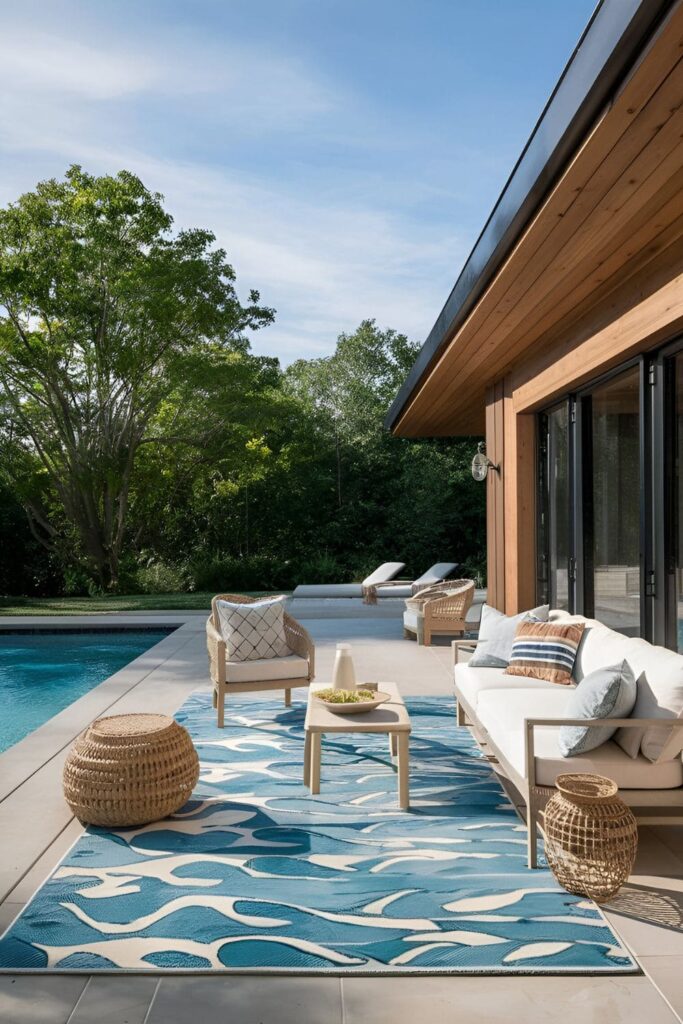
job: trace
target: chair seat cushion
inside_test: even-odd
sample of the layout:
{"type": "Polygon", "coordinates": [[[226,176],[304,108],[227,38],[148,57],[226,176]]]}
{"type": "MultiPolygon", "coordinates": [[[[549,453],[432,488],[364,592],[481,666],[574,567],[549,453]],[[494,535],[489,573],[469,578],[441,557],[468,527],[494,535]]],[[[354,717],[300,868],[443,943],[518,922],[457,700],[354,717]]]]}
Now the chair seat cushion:
{"type": "MultiPolygon", "coordinates": [[[[554,786],[557,775],[567,772],[592,772],[611,778],[621,789],[634,790],[671,789],[683,785],[683,764],[680,758],[654,764],[641,755],[631,759],[612,739],[594,750],[571,757],[563,757],[559,746],[560,726],[535,728],[534,733],[535,767],[537,785],[554,786]]],[[[493,742],[514,769],[522,776],[526,777],[524,720],[531,718],[566,718],[566,706],[571,694],[567,688],[550,684],[550,690],[528,689],[516,689],[504,694],[497,690],[490,690],[479,695],[478,718],[493,742]]]]}
{"type": "Polygon", "coordinates": [[[413,631],[417,631],[418,616],[418,612],[414,610],[408,609],[403,613],[403,623],[404,627],[413,631]]]}
{"type": "Polygon", "coordinates": [[[460,663],[454,667],[454,678],[465,700],[473,711],[477,710],[479,697],[483,692],[494,690],[501,690],[508,692],[517,689],[560,692],[565,700],[567,696],[567,690],[574,687],[563,687],[561,691],[556,685],[547,680],[506,675],[504,668],[472,668],[470,663],[460,663]]]}
{"type": "Polygon", "coordinates": [[[273,659],[253,660],[237,662],[226,661],[226,683],[261,682],[284,679],[302,679],[308,677],[308,659],[293,655],[273,659]]]}

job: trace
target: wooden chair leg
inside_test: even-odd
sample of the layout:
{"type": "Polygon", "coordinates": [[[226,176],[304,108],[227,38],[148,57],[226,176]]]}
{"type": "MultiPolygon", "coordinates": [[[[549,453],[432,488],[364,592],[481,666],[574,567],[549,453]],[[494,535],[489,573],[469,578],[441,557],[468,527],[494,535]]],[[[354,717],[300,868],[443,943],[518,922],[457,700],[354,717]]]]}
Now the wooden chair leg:
{"type": "Polygon", "coordinates": [[[217,724],[218,728],[224,728],[224,713],[225,691],[223,687],[219,684],[217,691],[217,724]]]}
{"type": "Polygon", "coordinates": [[[465,711],[460,701],[457,701],[456,718],[457,726],[466,726],[467,722],[465,711]]]}
{"type": "Polygon", "coordinates": [[[217,708],[217,689],[215,684],[212,691],[212,704],[214,708],[217,708]]]}
{"type": "Polygon", "coordinates": [[[291,689],[287,688],[284,692],[284,703],[286,707],[291,707],[291,689]]]}

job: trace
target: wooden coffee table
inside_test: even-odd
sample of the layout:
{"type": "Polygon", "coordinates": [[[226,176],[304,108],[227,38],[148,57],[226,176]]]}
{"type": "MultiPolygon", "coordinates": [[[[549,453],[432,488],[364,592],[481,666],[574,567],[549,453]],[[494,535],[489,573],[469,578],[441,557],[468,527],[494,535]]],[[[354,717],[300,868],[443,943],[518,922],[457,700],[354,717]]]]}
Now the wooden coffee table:
{"type": "Polygon", "coordinates": [[[304,781],[313,795],[320,793],[320,780],[322,735],[328,733],[383,733],[388,735],[390,757],[398,756],[398,802],[401,809],[409,809],[409,739],[411,731],[411,722],[403,700],[394,683],[383,682],[378,684],[378,690],[391,694],[391,700],[371,711],[355,714],[335,714],[314,698],[315,691],[330,687],[327,683],[312,684],[309,689],[307,712],[305,722],[304,781]]]}

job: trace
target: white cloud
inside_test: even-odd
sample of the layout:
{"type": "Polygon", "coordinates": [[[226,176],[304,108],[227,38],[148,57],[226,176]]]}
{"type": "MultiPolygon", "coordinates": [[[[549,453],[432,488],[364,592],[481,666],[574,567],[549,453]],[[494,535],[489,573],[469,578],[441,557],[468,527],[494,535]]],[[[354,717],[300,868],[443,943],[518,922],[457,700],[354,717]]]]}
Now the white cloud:
{"type": "MultiPolygon", "coordinates": [[[[253,51],[233,43],[213,51],[211,42],[182,49],[166,39],[148,51],[117,48],[115,39],[103,47],[46,35],[29,38],[19,30],[6,32],[0,43],[0,140],[5,156],[0,202],[4,204],[45,176],[59,176],[74,161],[95,173],[112,173],[124,167],[138,173],[149,188],[163,192],[178,227],[202,226],[213,230],[237,270],[239,290],[258,287],[263,302],[277,309],[276,323],[253,337],[254,350],[277,355],[284,361],[332,352],[337,334],[354,329],[362,319],[372,317],[419,340],[428,332],[465,254],[465,242],[442,222],[423,214],[425,206],[441,197],[425,180],[414,182],[394,173],[388,183],[373,165],[371,175],[363,174],[363,162],[350,170],[336,166],[334,156],[309,175],[308,185],[290,169],[289,177],[279,174],[276,138],[284,131],[301,140],[302,156],[316,150],[316,130],[329,139],[330,122],[342,135],[345,117],[355,110],[355,99],[288,56],[253,51]],[[258,130],[265,156],[257,157],[250,172],[221,160],[186,154],[198,124],[205,133],[221,122],[258,130]]],[[[237,139],[233,146],[238,163],[248,148],[237,139]]]]}
{"type": "Polygon", "coordinates": [[[97,100],[122,97],[148,88],[153,84],[155,76],[154,69],[141,60],[105,48],[89,46],[67,37],[57,38],[51,36],[5,29],[0,36],[0,82],[15,95],[30,92],[56,91],[69,97],[77,96],[97,100]]]}

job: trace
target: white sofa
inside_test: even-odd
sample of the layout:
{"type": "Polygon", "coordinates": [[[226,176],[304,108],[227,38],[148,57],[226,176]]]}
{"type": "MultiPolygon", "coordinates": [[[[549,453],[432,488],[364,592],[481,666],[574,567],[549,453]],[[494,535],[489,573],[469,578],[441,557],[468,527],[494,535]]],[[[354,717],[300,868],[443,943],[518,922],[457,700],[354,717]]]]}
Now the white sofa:
{"type": "MultiPolygon", "coordinates": [[[[633,807],[638,819],[656,823],[683,820],[683,655],[613,631],[597,621],[554,610],[550,616],[553,621],[584,621],[586,626],[577,655],[572,685],[564,686],[541,680],[505,674],[505,669],[469,667],[466,660],[475,642],[453,641],[455,690],[458,703],[458,725],[470,724],[477,739],[495,760],[523,797],[527,808],[529,867],[537,866],[537,829],[545,804],[552,794],[557,775],[567,772],[594,772],[609,777],[618,784],[622,798],[633,807]],[[638,755],[632,758],[613,738],[594,750],[567,759],[561,755],[558,744],[560,725],[589,723],[568,718],[565,709],[572,689],[590,672],[627,659],[638,681],[638,699],[631,718],[611,721],[624,729],[638,755]]],[[[602,720],[588,720],[601,727],[607,724],[602,720]]]]}

